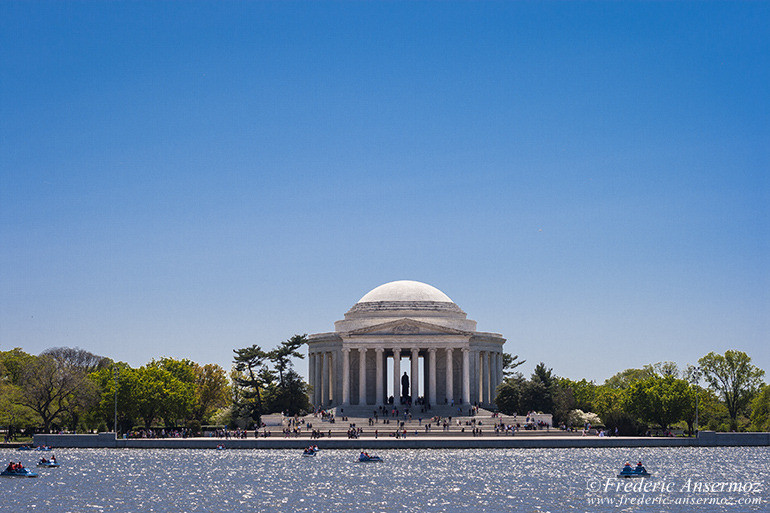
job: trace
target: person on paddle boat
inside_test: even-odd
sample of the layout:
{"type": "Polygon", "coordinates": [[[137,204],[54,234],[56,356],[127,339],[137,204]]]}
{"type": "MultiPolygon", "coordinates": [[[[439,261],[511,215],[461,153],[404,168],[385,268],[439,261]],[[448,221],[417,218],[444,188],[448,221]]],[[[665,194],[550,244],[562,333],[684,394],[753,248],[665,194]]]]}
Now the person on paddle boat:
{"type": "Polygon", "coordinates": [[[7,471],[9,471],[13,473],[20,473],[24,471],[24,467],[22,463],[20,461],[17,463],[11,462],[6,470],[7,471]]]}
{"type": "Polygon", "coordinates": [[[629,462],[626,462],[621,472],[624,473],[630,473],[633,471],[631,466],[629,462]]]}
{"type": "Polygon", "coordinates": [[[39,463],[42,464],[47,464],[49,463],[49,459],[48,461],[47,459],[43,457],[43,458],[40,459],[39,463]]]}
{"type": "Polygon", "coordinates": [[[365,459],[369,459],[370,457],[367,452],[363,451],[362,450],[360,457],[365,459]]]}
{"type": "Polygon", "coordinates": [[[56,463],[56,459],[55,455],[52,455],[50,462],[55,464],[56,463]]]}
{"type": "Polygon", "coordinates": [[[633,470],[636,472],[641,473],[645,473],[646,471],[645,467],[643,466],[641,461],[640,460],[637,464],[635,469],[633,470]]]}

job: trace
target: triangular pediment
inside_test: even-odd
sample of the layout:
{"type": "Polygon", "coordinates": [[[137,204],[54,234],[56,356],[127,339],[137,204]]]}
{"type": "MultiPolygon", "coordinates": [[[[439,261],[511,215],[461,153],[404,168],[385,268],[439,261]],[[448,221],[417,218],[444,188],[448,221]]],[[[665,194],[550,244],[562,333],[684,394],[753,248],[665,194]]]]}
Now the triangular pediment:
{"type": "Polygon", "coordinates": [[[444,335],[448,334],[455,335],[471,335],[470,332],[455,329],[409,318],[404,318],[350,331],[345,335],[444,335]]]}

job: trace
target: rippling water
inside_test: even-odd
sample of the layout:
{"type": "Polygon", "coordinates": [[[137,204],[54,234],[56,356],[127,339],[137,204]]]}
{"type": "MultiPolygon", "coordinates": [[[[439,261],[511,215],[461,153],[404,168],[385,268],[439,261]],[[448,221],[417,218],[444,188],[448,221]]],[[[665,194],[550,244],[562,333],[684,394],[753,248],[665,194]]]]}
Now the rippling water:
{"type": "MultiPolygon", "coordinates": [[[[527,449],[436,450],[385,450],[376,452],[385,460],[380,463],[358,463],[356,450],[327,450],[312,458],[304,458],[296,450],[142,450],[64,449],[54,452],[62,467],[55,469],[39,469],[39,479],[0,478],[0,511],[83,512],[213,512],[270,511],[452,511],[770,511],[769,481],[759,469],[766,469],[770,458],[770,448],[745,448],[527,449]],[[653,478],[621,481],[612,479],[625,461],[643,459],[653,478]],[[742,492],[696,490],[696,483],[731,482],[744,483],[742,492]],[[668,491],[615,490],[616,483],[624,487],[629,481],[668,486],[668,491]],[[685,500],[713,501],[704,505],[681,504],[685,500]],[[746,491],[747,483],[760,483],[760,487],[746,491]],[[740,504],[748,499],[762,504],[740,504]]],[[[30,467],[41,454],[0,449],[0,461],[21,460],[30,467]]]]}

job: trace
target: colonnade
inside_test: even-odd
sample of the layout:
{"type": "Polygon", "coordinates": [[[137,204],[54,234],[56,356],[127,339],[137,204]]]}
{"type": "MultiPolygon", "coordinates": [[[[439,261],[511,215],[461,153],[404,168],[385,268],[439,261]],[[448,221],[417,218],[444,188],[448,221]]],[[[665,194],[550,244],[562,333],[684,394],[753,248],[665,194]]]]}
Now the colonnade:
{"type": "Polygon", "coordinates": [[[424,357],[425,399],[429,404],[454,403],[458,394],[462,404],[478,403],[487,405],[493,402],[497,385],[502,381],[502,350],[486,350],[454,347],[438,348],[401,347],[367,346],[360,345],[310,352],[309,357],[310,384],[313,388],[312,403],[316,405],[351,405],[351,379],[357,378],[357,395],[355,405],[384,405],[387,401],[385,373],[388,358],[393,358],[392,395],[397,402],[401,395],[402,358],[410,358],[410,392],[412,404],[416,404],[419,396],[420,375],[418,361],[420,356],[424,357]],[[457,395],[454,381],[455,351],[463,353],[459,362],[462,385],[457,395]],[[438,397],[439,381],[437,370],[439,361],[444,373],[442,387],[443,397],[438,397]],[[367,369],[368,355],[374,351],[374,379],[370,378],[371,369],[367,369]],[[357,358],[357,377],[351,374],[352,358],[357,358]],[[374,384],[373,393],[367,393],[367,386],[374,384]],[[374,403],[367,399],[372,395],[374,403]]]}

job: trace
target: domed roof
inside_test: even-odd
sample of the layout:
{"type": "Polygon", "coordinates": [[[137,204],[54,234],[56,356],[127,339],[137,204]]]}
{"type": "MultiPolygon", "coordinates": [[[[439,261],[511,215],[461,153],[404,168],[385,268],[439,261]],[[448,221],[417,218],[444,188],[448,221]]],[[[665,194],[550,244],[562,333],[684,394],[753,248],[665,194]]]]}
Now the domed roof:
{"type": "Polygon", "coordinates": [[[392,302],[420,302],[427,301],[434,302],[453,303],[449,297],[438,289],[430,285],[421,282],[408,280],[398,280],[381,285],[375,288],[363,296],[357,303],[392,302]]]}

